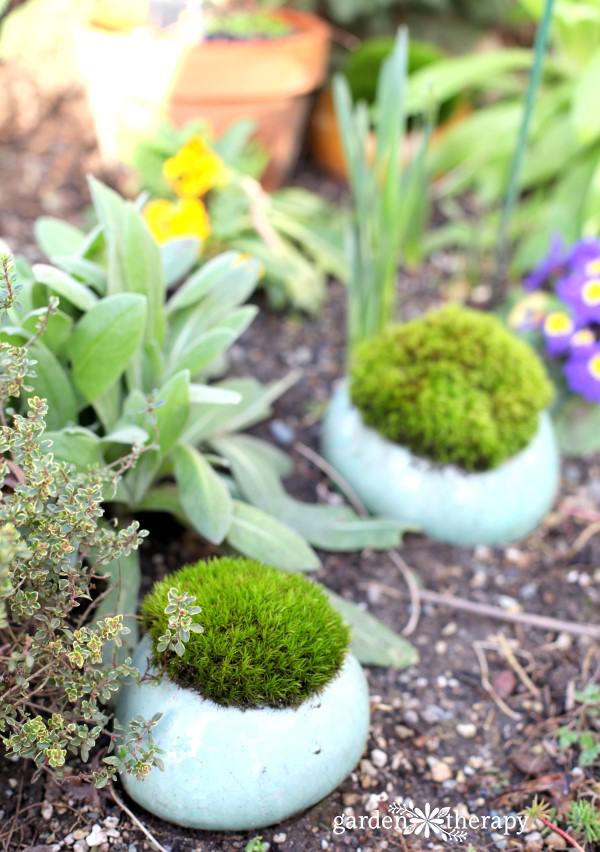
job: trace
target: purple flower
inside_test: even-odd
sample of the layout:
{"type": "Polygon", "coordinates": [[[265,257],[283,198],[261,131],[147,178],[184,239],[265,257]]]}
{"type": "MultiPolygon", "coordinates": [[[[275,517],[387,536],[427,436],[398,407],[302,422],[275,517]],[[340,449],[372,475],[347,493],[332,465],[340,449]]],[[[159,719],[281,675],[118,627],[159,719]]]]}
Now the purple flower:
{"type": "Polygon", "coordinates": [[[593,277],[600,276],[600,240],[593,238],[585,238],[575,243],[566,256],[565,261],[566,266],[573,272],[580,272],[589,277],[593,277]]]}
{"type": "Polygon", "coordinates": [[[581,326],[591,322],[600,322],[600,276],[589,278],[585,276],[575,274],[558,282],[556,290],[558,295],[573,311],[577,325],[581,326]]]}
{"type": "Polygon", "coordinates": [[[548,354],[552,356],[558,356],[564,354],[569,350],[575,330],[575,324],[572,319],[566,312],[560,311],[554,311],[546,315],[543,324],[543,330],[548,354]]]}
{"type": "Polygon", "coordinates": [[[583,352],[572,355],[564,366],[564,373],[570,388],[573,392],[578,393],[591,402],[600,402],[600,344],[598,343],[583,352]]]}
{"type": "MultiPolygon", "coordinates": [[[[553,235],[551,239],[550,247],[547,255],[533,271],[525,278],[524,283],[525,289],[530,291],[540,288],[548,282],[553,280],[565,272],[565,268],[567,260],[564,243],[561,237],[557,235],[553,235]]],[[[569,253],[572,254],[573,250],[569,253]]]]}

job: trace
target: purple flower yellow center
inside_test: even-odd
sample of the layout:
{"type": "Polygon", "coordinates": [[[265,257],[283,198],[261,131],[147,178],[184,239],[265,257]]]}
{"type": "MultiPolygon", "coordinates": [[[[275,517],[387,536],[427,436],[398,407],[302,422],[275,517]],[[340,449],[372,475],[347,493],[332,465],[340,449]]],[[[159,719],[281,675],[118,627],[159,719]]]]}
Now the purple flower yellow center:
{"type": "Polygon", "coordinates": [[[544,321],[544,329],[547,334],[551,336],[563,335],[570,334],[574,328],[574,324],[571,318],[565,313],[557,311],[547,315],[544,321]]]}
{"type": "Polygon", "coordinates": [[[585,268],[586,275],[593,276],[600,275],[600,257],[597,257],[587,262],[585,268]]]}
{"type": "Polygon", "coordinates": [[[600,305],[600,279],[593,279],[586,282],[582,289],[582,297],[584,302],[588,305],[600,305]]]}
{"type": "Polygon", "coordinates": [[[592,357],[588,363],[588,368],[590,373],[595,380],[600,381],[600,354],[597,354],[592,357]]]}
{"type": "Polygon", "coordinates": [[[573,336],[571,340],[571,345],[578,346],[584,346],[592,344],[595,342],[595,336],[593,332],[589,329],[583,329],[576,332],[573,336]]]}

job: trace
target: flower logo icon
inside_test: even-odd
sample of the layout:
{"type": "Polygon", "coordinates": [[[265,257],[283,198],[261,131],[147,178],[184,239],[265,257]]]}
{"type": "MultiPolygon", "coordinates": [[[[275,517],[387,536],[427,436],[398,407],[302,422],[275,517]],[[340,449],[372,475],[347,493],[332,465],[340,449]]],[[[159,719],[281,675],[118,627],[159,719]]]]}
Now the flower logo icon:
{"type": "Polygon", "coordinates": [[[426,803],[423,810],[421,808],[415,807],[413,811],[414,815],[410,820],[409,824],[403,834],[413,833],[418,836],[422,833],[425,838],[430,838],[430,833],[438,835],[443,833],[443,827],[445,822],[444,818],[449,811],[449,808],[441,809],[437,807],[432,810],[430,804],[426,803]]]}
{"type": "Polygon", "coordinates": [[[460,843],[464,841],[467,835],[466,831],[455,828],[447,823],[450,807],[441,808],[437,807],[432,808],[431,803],[425,803],[424,808],[416,807],[410,799],[406,799],[404,803],[393,802],[390,807],[390,813],[405,817],[405,823],[401,831],[404,835],[414,834],[419,835],[428,840],[430,836],[438,836],[445,842],[453,841],[460,843]]]}

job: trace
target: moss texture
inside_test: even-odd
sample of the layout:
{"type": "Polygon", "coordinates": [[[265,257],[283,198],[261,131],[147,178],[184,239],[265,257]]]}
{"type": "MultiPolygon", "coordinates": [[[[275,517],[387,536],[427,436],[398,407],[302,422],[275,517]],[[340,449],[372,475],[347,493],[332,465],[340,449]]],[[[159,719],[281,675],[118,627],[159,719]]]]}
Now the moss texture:
{"type": "Polygon", "coordinates": [[[350,394],[364,421],[388,439],[406,447],[416,454],[444,464],[454,464],[470,471],[493,469],[526,446],[537,431],[540,411],[551,402],[553,390],[542,363],[530,347],[512,335],[492,316],[458,306],[449,306],[418,319],[390,329],[377,339],[365,341],[357,347],[350,373],[350,394]]]}
{"type": "Polygon", "coordinates": [[[302,575],[285,573],[252,560],[237,558],[223,558],[187,566],[157,583],[142,603],[143,621],[152,638],[154,649],[160,635],[166,631],[169,616],[165,615],[169,589],[173,587],[197,598],[196,602],[203,610],[193,618],[204,627],[204,633],[191,635],[183,657],[154,653],[153,660],[158,669],[166,672],[172,680],[222,705],[232,705],[244,708],[264,706],[291,707],[299,705],[309,696],[322,690],[340,670],[349,646],[349,630],[331,606],[324,591],[302,575]]]}

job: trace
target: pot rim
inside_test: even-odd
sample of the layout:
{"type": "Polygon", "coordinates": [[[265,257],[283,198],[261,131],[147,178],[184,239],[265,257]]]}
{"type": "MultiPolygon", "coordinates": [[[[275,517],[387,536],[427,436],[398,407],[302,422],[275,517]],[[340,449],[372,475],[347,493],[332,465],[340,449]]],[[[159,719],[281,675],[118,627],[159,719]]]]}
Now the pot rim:
{"type": "Polygon", "coordinates": [[[310,702],[320,699],[337,679],[347,672],[349,665],[357,664],[362,671],[362,666],[349,646],[342,663],[338,670],[319,691],[314,692],[304,698],[300,704],[293,706],[283,706],[279,707],[267,705],[243,707],[233,704],[226,705],[218,703],[189,686],[184,686],[171,678],[165,673],[159,672],[153,665],[151,655],[151,638],[148,631],[141,638],[135,651],[136,656],[144,651],[146,655],[146,668],[145,675],[157,676],[158,680],[148,680],[129,684],[139,687],[157,683],[162,683],[183,691],[196,698],[213,710],[225,712],[236,712],[244,714],[266,714],[286,712],[291,713],[296,713],[302,710],[310,702]],[[149,646],[145,649],[141,646],[149,646]]]}
{"type": "MultiPolygon", "coordinates": [[[[280,45],[284,43],[297,42],[301,40],[312,41],[317,35],[324,39],[329,39],[331,32],[331,25],[320,16],[310,11],[284,8],[271,10],[270,15],[288,22],[295,28],[289,33],[274,37],[266,37],[241,40],[214,39],[202,41],[188,46],[192,50],[230,50],[247,51],[252,49],[256,46],[263,48],[270,44],[280,45]]],[[[81,29],[108,37],[126,39],[140,32],[150,36],[152,40],[163,42],[176,42],[180,40],[173,37],[167,30],[163,32],[153,29],[148,26],[135,28],[130,30],[113,30],[95,22],[92,17],[79,24],[81,29]]]]}
{"type": "Polygon", "coordinates": [[[335,392],[345,392],[350,408],[356,412],[360,421],[361,428],[365,431],[374,433],[382,443],[392,448],[397,448],[409,454],[415,465],[423,470],[440,473],[447,472],[456,476],[473,479],[481,477],[487,477],[501,470],[507,465],[512,464],[517,457],[529,448],[538,435],[543,417],[551,417],[549,409],[544,409],[538,412],[537,428],[527,443],[519,450],[496,466],[485,470],[477,470],[471,471],[461,467],[457,464],[438,462],[425,456],[419,455],[407,446],[393,441],[381,434],[378,430],[364,422],[361,411],[355,404],[350,395],[348,377],[343,377],[335,387],[335,392]]]}

